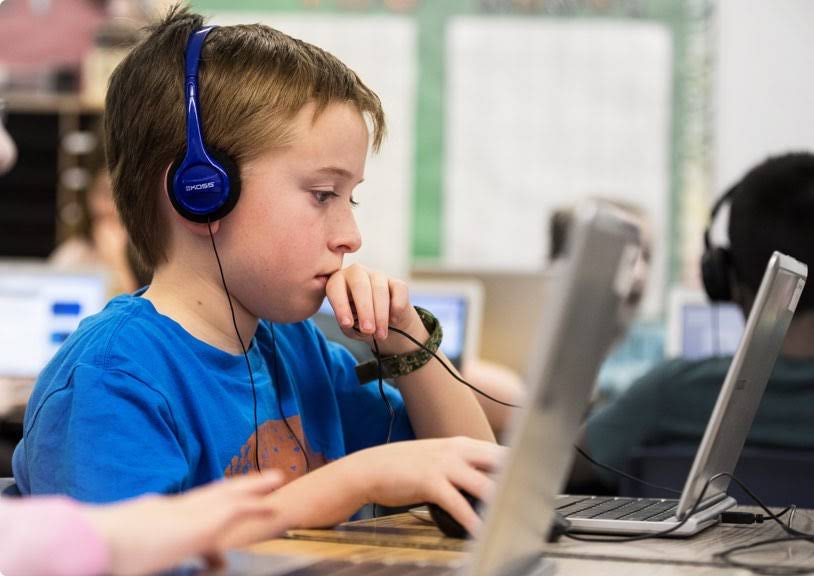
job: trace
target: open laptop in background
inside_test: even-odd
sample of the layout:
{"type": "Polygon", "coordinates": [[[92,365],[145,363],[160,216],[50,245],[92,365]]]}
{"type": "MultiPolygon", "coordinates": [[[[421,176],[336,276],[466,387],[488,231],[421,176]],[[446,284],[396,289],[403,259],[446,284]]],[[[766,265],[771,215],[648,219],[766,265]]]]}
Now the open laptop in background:
{"type": "Polygon", "coordinates": [[[434,281],[422,280],[409,282],[411,304],[430,310],[439,320],[443,330],[441,349],[449,360],[460,370],[465,360],[477,358],[479,352],[483,310],[483,288],[480,282],[474,279],[466,280],[462,279],[451,281],[434,281]]]}
{"type": "Polygon", "coordinates": [[[679,357],[689,360],[698,360],[715,356],[729,356],[735,353],[744,330],[745,322],[741,308],[733,303],[711,303],[703,292],[681,288],[677,288],[670,291],[667,324],[666,356],[671,357],[679,357]]]}
{"type": "MultiPolygon", "coordinates": [[[[462,279],[446,281],[411,281],[409,285],[411,304],[430,310],[441,323],[443,334],[441,349],[456,368],[460,369],[465,361],[478,356],[483,309],[483,288],[480,282],[474,279],[462,279]]],[[[366,344],[346,337],[339,328],[336,322],[333,310],[326,298],[313,319],[327,337],[346,346],[360,362],[372,359],[373,355],[366,344]]]]}
{"type": "Polygon", "coordinates": [[[25,405],[33,383],[41,370],[53,356],[64,340],[75,330],[82,319],[103,309],[108,296],[109,277],[104,271],[92,269],[66,270],[35,261],[0,260],[0,364],[0,414],[25,405]]]}
{"type": "Polygon", "coordinates": [[[364,563],[296,557],[266,557],[240,552],[230,554],[228,574],[302,575],[342,573],[347,576],[359,574],[461,575],[466,576],[539,575],[552,573],[553,565],[541,557],[543,545],[553,524],[555,496],[564,485],[574,454],[573,443],[584,415],[602,361],[611,347],[622,335],[632,315],[628,302],[640,249],[638,228],[618,211],[595,204],[584,204],[576,213],[566,262],[542,306],[543,321],[539,323],[530,363],[529,400],[526,408],[518,410],[511,431],[509,456],[499,476],[495,493],[486,509],[483,529],[472,542],[468,560],[464,565],[440,566],[364,563]]]}
{"type": "MultiPolygon", "coordinates": [[[[606,497],[567,495],[558,498],[556,509],[570,521],[572,531],[618,534],[644,534],[661,532],[678,526],[695,506],[709,480],[718,473],[733,473],[743,447],[806,281],[807,266],[775,251],[769,262],[746,324],[743,336],[730,366],[679,501],[670,499],[606,497]]],[[[689,536],[717,523],[720,513],[736,505],[736,501],[726,493],[730,480],[727,476],[711,482],[695,512],[669,536],[689,536]]]]}

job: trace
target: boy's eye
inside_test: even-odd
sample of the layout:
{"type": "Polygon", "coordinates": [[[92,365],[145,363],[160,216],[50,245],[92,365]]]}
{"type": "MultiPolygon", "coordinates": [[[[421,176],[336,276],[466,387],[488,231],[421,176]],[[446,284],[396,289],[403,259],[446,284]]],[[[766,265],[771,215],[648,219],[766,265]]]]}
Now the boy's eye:
{"type": "MultiPolygon", "coordinates": [[[[332,191],[328,191],[312,190],[311,192],[318,204],[324,204],[334,198],[338,198],[340,195],[332,191]]],[[[352,196],[349,201],[352,207],[358,206],[359,204],[352,196]]]]}
{"type": "Polygon", "coordinates": [[[312,193],[314,197],[319,204],[323,204],[329,201],[329,200],[338,196],[339,195],[332,191],[325,191],[314,190],[312,193]]]}

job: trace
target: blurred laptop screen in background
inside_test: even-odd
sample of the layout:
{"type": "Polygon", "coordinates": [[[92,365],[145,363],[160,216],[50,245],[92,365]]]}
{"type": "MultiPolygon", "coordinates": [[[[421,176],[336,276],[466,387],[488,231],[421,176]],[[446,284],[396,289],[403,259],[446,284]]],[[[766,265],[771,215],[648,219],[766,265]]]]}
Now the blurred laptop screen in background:
{"type": "Polygon", "coordinates": [[[2,261],[0,265],[0,316],[3,320],[0,332],[0,379],[7,378],[35,379],[41,370],[65,340],[78,326],[82,319],[101,310],[107,299],[108,277],[103,271],[68,271],[61,269],[54,269],[46,265],[2,261]]]}
{"type": "Polygon", "coordinates": [[[676,289],[670,293],[670,307],[668,313],[668,336],[666,353],[668,357],[679,357],[690,360],[695,360],[718,356],[731,356],[736,351],[744,329],[745,321],[740,307],[733,303],[711,304],[702,292],[676,289]]]}
{"type": "MultiPolygon", "coordinates": [[[[482,284],[475,280],[429,281],[420,280],[409,283],[411,304],[430,310],[441,323],[443,334],[441,350],[458,369],[466,359],[477,357],[479,346],[483,300],[482,284]]],[[[334,312],[326,298],[314,319],[328,338],[346,345],[356,356],[373,357],[365,350],[359,351],[358,342],[350,341],[339,330],[334,319],[334,312]]]]}

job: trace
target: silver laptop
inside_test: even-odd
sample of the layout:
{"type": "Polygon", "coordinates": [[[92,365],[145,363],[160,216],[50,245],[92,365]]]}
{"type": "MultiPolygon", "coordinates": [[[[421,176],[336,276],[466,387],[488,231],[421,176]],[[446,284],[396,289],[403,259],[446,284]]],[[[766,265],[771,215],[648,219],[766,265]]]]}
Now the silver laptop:
{"type": "Polygon", "coordinates": [[[730,481],[728,477],[717,478],[708,487],[702,500],[698,502],[708,481],[718,473],[732,473],[738,460],[807,278],[807,266],[775,251],[769,262],[745,326],[744,333],[730,366],[681,496],[680,500],[662,499],[616,498],[569,495],[558,497],[557,509],[571,521],[571,531],[618,534],[642,534],[662,532],[675,527],[684,520],[684,524],[672,531],[669,536],[690,536],[718,522],[720,513],[736,505],[736,501],[726,493],[730,481]],[[695,506],[697,511],[686,519],[695,506]]]}
{"type": "Polygon", "coordinates": [[[517,413],[510,436],[511,450],[486,513],[483,529],[472,541],[468,562],[455,566],[360,564],[355,568],[348,561],[326,560],[318,561],[301,557],[261,557],[239,552],[230,556],[230,573],[277,575],[294,574],[301,576],[312,574],[383,574],[491,576],[518,574],[550,574],[554,566],[541,557],[542,546],[552,525],[555,497],[561,490],[571,466],[574,451],[572,446],[585,412],[602,361],[612,345],[623,334],[632,312],[627,303],[640,250],[638,227],[613,208],[588,203],[578,209],[567,260],[542,306],[544,321],[540,322],[530,369],[529,405],[517,413]]]}

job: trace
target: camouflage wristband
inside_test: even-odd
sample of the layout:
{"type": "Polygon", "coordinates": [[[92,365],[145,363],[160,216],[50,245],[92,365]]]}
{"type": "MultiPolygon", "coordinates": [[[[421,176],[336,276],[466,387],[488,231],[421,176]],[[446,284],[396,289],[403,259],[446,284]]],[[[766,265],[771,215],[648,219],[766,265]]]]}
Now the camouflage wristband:
{"type": "MultiPolygon", "coordinates": [[[[432,313],[425,309],[416,306],[415,308],[425,328],[430,334],[429,339],[424,343],[424,347],[412,352],[381,357],[382,373],[382,379],[392,379],[409,374],[425,365],[437,351],[442,340],[443,332],[440,323],[432,313]]],[[[366,383],[378,378],[378,361],[374,359],[358,365],[355,368],[360,384],[366,383]]]]}

